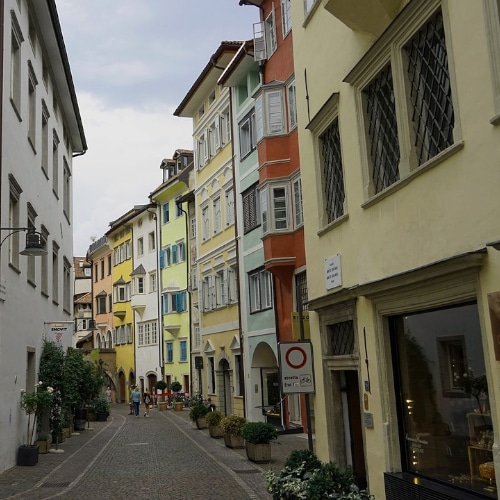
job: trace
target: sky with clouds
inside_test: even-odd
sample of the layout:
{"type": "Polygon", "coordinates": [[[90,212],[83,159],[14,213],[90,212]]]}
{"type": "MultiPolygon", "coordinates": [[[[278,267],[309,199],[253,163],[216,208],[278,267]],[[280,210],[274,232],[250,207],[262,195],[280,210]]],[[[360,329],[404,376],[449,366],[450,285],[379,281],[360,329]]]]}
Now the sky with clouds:
{"type": "Polygon", "coordinates": [[[244,40],[252,38],[253,24],[259,20],[259,8],[239,5],[237,0],[56,0],[57,7],[77,95],[88,147],[87,154],[73,159],[73,192],[74,255],[84,257],[93,238],[100,238],[109,228],[109,224],[135,205],[149,203],[148,195],[162,182],[160,164],[163,158],[170,158],[176,149],[192,149],[192,123],[190,119],[173,117],[173,113],[222,41],[227,40],[244,40]]]}

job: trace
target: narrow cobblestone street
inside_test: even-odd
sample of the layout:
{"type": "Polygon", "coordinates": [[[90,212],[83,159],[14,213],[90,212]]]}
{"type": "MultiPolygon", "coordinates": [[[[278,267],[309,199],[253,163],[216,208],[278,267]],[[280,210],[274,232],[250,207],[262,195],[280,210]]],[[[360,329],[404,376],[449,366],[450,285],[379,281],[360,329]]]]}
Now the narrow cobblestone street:
{"type": "Polygon", "coordinates": [[[210,438],[207,430],[199,430],[189,421],[187,409],[182,412],[151,410],[149,418],[145,418],[142,412],[138,418],[128,415],[128,405],[113,405],[112,414],[107,422],[90,422],[90,428],[66,440],[60,447],[65,452],[40,455],[38,464],[33,467],[15,467],[0,475],[0,498],[24,498],[37,499],[56,498],[73,499],[104,498],[117,499],[134,498],[163,499],[167,498],[198,499],[269,499],[264,474],[267,469],[281,470],[288,454],[294,449],[307,448],[308,443],[306,434],[280,435],[276,443],[272,444],[272,464],[254,464],[246,458],[245,450],[233,450],[224,446],[223,440],[210,438]]]}

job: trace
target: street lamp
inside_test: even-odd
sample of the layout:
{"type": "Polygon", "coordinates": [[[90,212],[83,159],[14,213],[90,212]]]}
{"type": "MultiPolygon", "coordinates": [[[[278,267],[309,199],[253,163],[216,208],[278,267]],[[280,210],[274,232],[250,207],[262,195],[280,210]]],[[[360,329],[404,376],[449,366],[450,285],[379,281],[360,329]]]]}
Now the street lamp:
{"type": "Polygon", "coordinates": [[[26,233],[26,248],[20,252],[21,255],[32,256],[40,256],[47,255],[47,251],[44,247],[43,238],[41,233],[36,231],[34,227],[8,227],[4,228],[0,228],[0,231],[9,231],[11,232],[0,241],[0,249],[4,242],[11,236],[17,233],[25,231],[26,233]]]}

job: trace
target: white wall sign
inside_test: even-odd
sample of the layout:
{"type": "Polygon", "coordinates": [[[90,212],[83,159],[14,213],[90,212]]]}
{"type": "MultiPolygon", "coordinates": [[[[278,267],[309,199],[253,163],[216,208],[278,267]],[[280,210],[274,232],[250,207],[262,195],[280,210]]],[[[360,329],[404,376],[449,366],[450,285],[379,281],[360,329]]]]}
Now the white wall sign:
{"type": "Polygon", "coordinates": [[[340,253],[330,258],[325,259],[325,288],[328,290],[342,285],[341,266],[341,260],[340,253]]]}
{"type": "Polygon", "coordinates": [[[52,322],[44,322],[45,331],[45,335],[47,339],[52,341],[59,342],[70,345],[73,333],[73,321],[56,321],[52,322]]]}
{"type": "Polygon", "coordinates": [[[283,394],[304,393],[315,393],[311,342],[281,342],[279,345],[281,385],[283,394]]]}

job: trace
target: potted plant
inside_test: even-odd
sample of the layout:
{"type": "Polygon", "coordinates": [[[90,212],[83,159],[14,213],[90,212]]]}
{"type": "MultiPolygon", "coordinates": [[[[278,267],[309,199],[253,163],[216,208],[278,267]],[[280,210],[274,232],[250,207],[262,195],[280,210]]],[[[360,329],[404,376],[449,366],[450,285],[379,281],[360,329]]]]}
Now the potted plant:
{"type": "Polygon", "coordinates": [[[200,402],[194,405],[191,409],[189,415],[190,419],[196,424],[198,429],[206,429],[207,427],[206,416],[209,412],[209,408],[204,404],[200,402]]]}
{"type": "Polygon", "coordinates": [[[270,423],[258,421],[260,422],[249,422],[244,425],[241,432],[242,437],[245,441],[245,445],[247,456],[251,461],[258,463],[267,463],[271,461],[271,441],[278,437],[277,429],[270,423]]]}
{"type": "Polygon", "coordinates": [[[43,433],[39,433],[41,434],[38,434],[37,439],[35,443],[38,447],[38,453],[41,454],[47,454],[49,450],[50,443],[48,434],[43,433]]]}
{"type": "Polygon", "coordinates": [[[93,403],[93,408],[96,414],[97,421],[106,421],[109,414],[110,405],[106,398],[102,396],[95,399],[93,403]]]}
{"type": "Polygon", "coordinates": [[[241,431],[243,427],[246,423],[246,419],[241,416],[233,414],[233,415],[224,416],[220,422],[220,426],[223,433],[224,441],[226,446],[230,448],[244,448],[244,441],[241,435],[241,431]]]}
{"type": "Polygon", "coordinates": [[[182,387],[181,383],[179,381],[175,381],[173,382],[172,383],[170,389],[173,393],[177,393],[181,391],[182,387]]]}
{"type": "Polygon", "coordinates": [[[177,411],[182,411],[184,407],[184,400],[181,396],[177,396],[173,398],[173,402],[174,410],[177,411]]]}
{"type": "Polygon", "coordinates": [[[223,434],[222,430],[220,426],[220,423],[224,415],[220,411],[214,410],[215,411],[208,412],[205,418],[208,427],[209,433],[212,438],[222,438],[223,434]]]}
{"type": "Polygon", "coordinates": [[[43,413],[50,405],[53,390],[52,387],[44,388],[41,380],[36,386],[34,391],[29,393],[23,390],[21,392],[20,406],[25,412],[28,418],[27,423],[27,427],[26,442],[18,448],[17,461],[17,465],[35,466],[38,461],[38,446],[33,443],[34,434],[37,418],[40,418],[43,413]]]}
{"type": "Polygon", "coordinates": [[[167,386],[166,382],[165,381],[160,379],[161,380],[157,380],[154,387],[157,394],[159,394],[158,399],[158,405],[159,411],[163,411],[167,409],[167,402],[165,401],[164,392],[167,386]]]}

